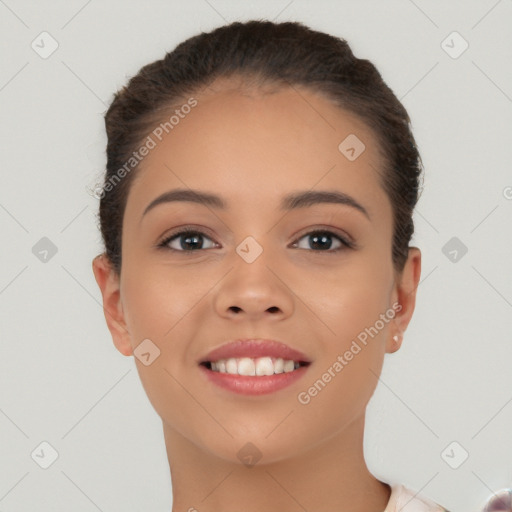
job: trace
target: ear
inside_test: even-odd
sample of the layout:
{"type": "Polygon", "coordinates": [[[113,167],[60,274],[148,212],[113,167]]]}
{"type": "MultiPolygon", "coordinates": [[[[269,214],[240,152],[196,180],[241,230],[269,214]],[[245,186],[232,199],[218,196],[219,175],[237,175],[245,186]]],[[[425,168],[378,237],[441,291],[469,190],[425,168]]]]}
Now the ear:
{"type": "Polygon", "coordinates": [[[392,299],[393,304],[397,303],[400,305],[395,308],[396,313],[391,326],[388,339],[386,343],[386,352],[391,353],[396,352],[401,346],[403,339],[403,335],[412,317],[414,311],[416,298],[416,292],[419,282],[421,271],[421,251],[415,247],[409,247],[409,255],[402,272],[398,277],[393,290],[392,299]],[[395,336],[399,338],[396,340],[392,339],[395,336]]]}
{"type": "Polygon", "coordinates": [[[113,269],[108,259],[105,254],[100,254],[93,259],[92,266],[96,281],[101,291],[103,299],[103,309],[107,325],[112,336],[114,344],[119,351],[124,355],[129,356],[133,353],[129,334],[124,316],[122,304],[120,297],[120,290],[119,277],[113,269]]]}

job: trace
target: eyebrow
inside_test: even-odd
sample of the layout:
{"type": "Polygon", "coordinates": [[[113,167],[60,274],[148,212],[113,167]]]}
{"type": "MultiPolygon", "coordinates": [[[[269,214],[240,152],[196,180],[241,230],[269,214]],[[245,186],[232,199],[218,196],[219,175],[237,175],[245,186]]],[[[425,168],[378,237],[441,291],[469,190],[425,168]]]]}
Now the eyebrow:
{"type": "MultiPolygon", "coordinates": [[[[366,209],[361,204],[348,194],[336,191],[302,191],[289,194],[283,198],[280,206],[281,210],[291,210],[301,208],[309,207],[313,205],[323,203],[340,204],[349,206],[361,212],[370,220],[370,216],[366,209]]],[[[189,189],[174,189],[164,193],[152,200],[145,209],[142,215],[143,218],[147,213],[158,205],[166,203],[183,201],[202,204],[209,207],[222,210],[227,209],[227,203],[219,196],[205,192],[189,189]]]]}

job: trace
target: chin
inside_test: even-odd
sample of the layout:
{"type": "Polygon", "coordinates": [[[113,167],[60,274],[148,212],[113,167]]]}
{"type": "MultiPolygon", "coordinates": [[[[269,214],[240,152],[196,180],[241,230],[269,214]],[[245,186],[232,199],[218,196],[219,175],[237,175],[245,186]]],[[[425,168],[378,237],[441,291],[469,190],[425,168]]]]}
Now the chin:
{"type": "Polygon", "coordinates": [[[227,428],[234,436],[233,438],[227,435],[223,436],[225,440],[215,439],[209,439],[205,444],[211,454],[227,462],[238,464],[249,467],[256,466],[271,465],[294,457],[304,450],[304,444],[291,439],[284,428],[279,435],[277,431],[269,434],[273,429],[263,431],[258,433],[234,435],[232,431],[227,428]]]}

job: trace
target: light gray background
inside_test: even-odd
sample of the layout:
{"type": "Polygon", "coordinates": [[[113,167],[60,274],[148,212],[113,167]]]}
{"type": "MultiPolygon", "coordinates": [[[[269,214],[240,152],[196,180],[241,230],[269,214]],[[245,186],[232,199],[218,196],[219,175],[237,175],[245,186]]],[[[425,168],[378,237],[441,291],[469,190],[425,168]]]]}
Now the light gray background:
{"type": "MultiPolygon", "coordinates": [[[[185,38],[235,20],[258,18],[301,21],[312,27],[346,38],[357,56],[370,59],[409,112],[426,171],[424,189],[415,215],[416,233],[412,242],[423,251],[423,269],[416,310],[400,352],[387,356],[381,380],[368,409],[365,449],[369,468],[381,479],[401,482],[458,512],[477,511],[490,494],[512,484],[512,277],[512,170],[512,0],[434,2],[405,0],[364,2],[295,0],[248,2],[209,0],[135,2],[86,0],[48,2],[0,0],[0,126],[1,154],[0,222],[2,242],[0,274],[0,511],[168,511],[171,507],[171,486],[160,420],[145,396],[132,357],[123,357],[114,347],[101,310],[101,296],[92,274],[91,261],[102,250],[95,215],[99,203],[91,192],[103,172],[105,141],[103,115],[115,91],[145,64],[160,58],[185,38]],[[470,44],[459,58],[451,58],[440,44],[455,30],[470,44]],[[30,45],[45,30],[60,44],[52,55],[44,60],[30,45]],[[44,470],[30,456],[44,440],[54,447],[59,458],[44,470]],[[43,236],[54,242],[59,251],[44,264],[31,250],[43,236]],[[442,253],[443,246],[455,236],[469,249],[456,263],[442,253]],[[453,465],[466,449],[470,457],[457,469],[450,468],[441,454],[453,440],[460,444],[448,452],[453,465]]],[[[455,52],[461,41],[447,39],[455,52]]]]}

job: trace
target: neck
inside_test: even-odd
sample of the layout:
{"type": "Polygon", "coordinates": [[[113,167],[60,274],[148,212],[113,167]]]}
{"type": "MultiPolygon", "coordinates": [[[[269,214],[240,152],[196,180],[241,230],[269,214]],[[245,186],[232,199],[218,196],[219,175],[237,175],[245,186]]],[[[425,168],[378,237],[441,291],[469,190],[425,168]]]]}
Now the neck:
{"type": "Polygon", "coordinates": [[[368,470],[364,460],[363,449],[364,415],[338,434],[297,455],[274,463],[248,466],[220,458],[191,442],[175,430],[164,424],[164,435],[171,474],[173,493],[173,512],[232,512],[242,510],[246,512],[259,512],[263,510],[284,512],[302,510],[320,512],[382,512],[388,503],[391,491],[388,485],[376,479],[368,470]]]}

